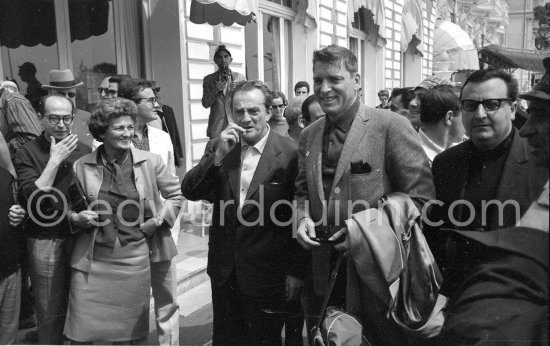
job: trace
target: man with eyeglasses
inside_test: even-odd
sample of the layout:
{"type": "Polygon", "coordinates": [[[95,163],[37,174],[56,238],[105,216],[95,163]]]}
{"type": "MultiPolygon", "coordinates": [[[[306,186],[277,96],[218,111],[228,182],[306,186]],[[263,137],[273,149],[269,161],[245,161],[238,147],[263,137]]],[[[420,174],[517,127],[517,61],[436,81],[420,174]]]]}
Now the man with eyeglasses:
{"type": "Polygon", "coordinates": [[[117,93],[118,89],[114,90],[116,89],[109,88],[110,83],[109,80],[112,76],[108,76],[103,79],[98,87],[97,91],[100,99],[99,102],[88,104],[86,108],[86,111],[92,113],[97,109],[98,104],[104,100],[111,99],[115,98],[117,93]]]}
{"type": "MultiPolygon", "coordinates": [[[[519,136],[519,131],[513,127],[512,122],[515,116],[518,91],[517,81],[509,74],[501,70],[491,69],[476,71],[470,75],[463,85],[460,96],[464,128],[470,139],[443,152],[435,157],[432,170],[436,189],[436,204],[428,224],[440,223],[442,228],[455,230],[459,232],[469,231],[484,232],[507,227],[514,226],[540,192],[549,177],[546,169],[537,166],[533,156],[529,152],[527,141],[519,136]]],[[[425,231],[437,261],[443,271],[444,280],[441,292],[452,300],[478,259],[483,255],[477,246],[453,233],[434,228],[425,231]]]]}
{"type": "MultiPolygon", "coordinates": [[[[72,240],[69,223],[67,219],[69,189],[73,182],[72,164],[81,157],[89,153],[91,149],[78,140],[78,136],[72,133],[75,110],[72,100],[60,95],[46,95],[39,104],[39,116],[44,130],[40,136],[19,148],[15,156],[15,166],[19,179],[21,204],[30,207],[27,211],[29,217],[25,229],[30,266],[30,275],[34,295],[38,326],[38,344],[64,344],[63,332],[69,292],[68,288],[70,269],[69,263],[72,250],[72,240]]],[[[83,211],[74,217],[81,217],[88,212],[83,211]]]]}
{"type": "MultiPolygon", "coordinates": [[[[68,69],[62,70],[56,70],[54,69],[49,71],[49,75],[50,85],[42,85],[42,88],[48,91],[50,95],[53,94],[65,96],[71,100],[76,108],[76,88],[84,84],[81,82],[77,83],[74,78],[72,71],[68,69]]],[[[78,140],[90,148],[92,147],[93,138],[88,128],[88,121],[91,115],[88,111],[75,108],[76,110],[75,116],[72,127],[73,133],[77,135],[78,140]]]]}
{"type": "MultiPolygon", "coordinates": [[[[118,89],[118,96],[134,101],[137,107],[137,120],[135,126],[135,131],[132,143],[135,148],[154,153],[160,156],[163,162],[172,174],[176,176],[173,147],[169,134],[148,124],[158,118],[157,112],[160,106],[152,88],[152,82],[139,78],[128,78],[123,80],[118,89]]],[[[179,306],[177,302],[177,286],[176,267],[172,262],[172,258],[151,258],[151,279],[152,291],[155,304],[155,312],[158,341],[160,345],[179,345],[179,306]]],[[[168,229],[164,228],[156,232],[162,232],[158,238],[162,239],[161,254],[170,253],[166,247],[176,248],[175,240],[177,235],[171,235],[168,229]]],[[[179,227],[174,227],[175,232],[179,231],[179,227]]]]}
{"type": "Polygon", "coordinates": [[[283,115],[285,108],[287,105],[287,99],[284,93],[279,91],[272,91],[272,100],[271,104],[272,110],[271,115],[268,119],[268,123],[271,129],[275,132],[283,136],[289,136],[288,131],[289,127],[287,122],[283,115]]]}

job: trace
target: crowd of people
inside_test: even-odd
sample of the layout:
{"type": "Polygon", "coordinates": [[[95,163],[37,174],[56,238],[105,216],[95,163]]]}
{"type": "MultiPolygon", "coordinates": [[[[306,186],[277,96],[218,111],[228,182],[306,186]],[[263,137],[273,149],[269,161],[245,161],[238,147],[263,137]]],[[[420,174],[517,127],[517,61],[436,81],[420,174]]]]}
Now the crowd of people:
{"type": "MultiPolygon", "coordinates": [[[[325,302],[354,314],[363,326],[363,333],[372,345],[449,345],[487,343],[512,344],[548,342],[548,283],[550,76],[548,72],[531,91],[518,95],[517,81],[506,71],[491,69],[474,71],[461,86],[433,75],[414,87],[379,91],[380,105],[373,109],[361,103],[361,83],[356,56],[348,49],[333,45],[313,52],[313,82],[296,82],[293,98],[231,70],[232,57],[228,48],[221,44],[213,54],[218,70],[204,78],[202,105],[210,109],[205,154],[180,182],[175,171],[183,156],[172,110],[158,103],[159,86],[153,82],[122,75],[105,78],[99,88],[101,101],[88,107],[90,113],[75,109],[75,82],[71,72],[52,70],[35,114],[31,103],[9,85],[1,84],[0,184],[8,193],[1,195],[0,344],[14,344],[23,305],[26,275],[30,275],[40,344],[144,343],[149,333],[149,291],[153,293],[158,340],[161,345],[179,345],[179,311],[174,263],[182,198],[213,204],[207,270],[212,287],[213,345],[281,345],[283,328],[285,345],[303,345],[302,332],[305,323],[309,341],[325,302]],[[397,239],[394,232],[410,231],[415,226],[424,234],[434,270],[435,282],[405,271],[393,260],[407,239],[397,239]],[[408,275],[420,290],[410,295],[421,312],[408,321],[395,317],[406,315],[394,301],[409,292],[401,275],[408,275]],[[400,218],[386,220],[387,228],[378,227],[367,215],[390,198],[400,218]],[[518,123],[518,99],[530,101],[526,116],[518,123]],[[429,296],[420,297],[428,285],[431,289],[429,296]],[[386,280],[397,271],[396,279],[386,280]]],[[[416,241],[406,247],[421,247],[416,241]]]]}

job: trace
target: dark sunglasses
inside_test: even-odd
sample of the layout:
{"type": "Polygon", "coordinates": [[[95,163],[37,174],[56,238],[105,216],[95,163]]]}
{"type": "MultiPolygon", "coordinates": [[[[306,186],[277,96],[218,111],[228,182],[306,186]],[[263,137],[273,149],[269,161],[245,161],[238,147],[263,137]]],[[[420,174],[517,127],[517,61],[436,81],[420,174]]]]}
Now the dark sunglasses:
{"type": "Polygon", "coordinates": [[[99,87],[98,89],[98,93],[101,94],[103,92],[105,92],[107,94],[113,95],[117,93],[117,91],[112,89],[104,88],[99,87]]]}
{"type": "Polygon", "coordinates": [[[461,106],[464,111],[473,112],[477,110],[481,103],[486,111],[494,111],[498,110],[503,102],[512,102],[513,100],[509,98],[496,98],[494,99],[486,99],[481,101],[468,99],[461,101],[461,106]]]}

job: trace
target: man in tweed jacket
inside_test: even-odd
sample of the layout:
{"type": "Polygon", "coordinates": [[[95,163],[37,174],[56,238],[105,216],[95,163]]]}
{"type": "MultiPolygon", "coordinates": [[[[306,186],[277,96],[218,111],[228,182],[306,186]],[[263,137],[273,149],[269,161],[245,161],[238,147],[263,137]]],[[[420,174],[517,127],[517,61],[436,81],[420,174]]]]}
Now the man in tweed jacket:
{"type": "MultiPolygon", "coordinates": [[[[312,251],[312,279],[309,303],[310,315],[316,315],[326,291],[331,265],[336,257],[332,245],[323,245],[311,239],[317,237],[314,223],[331,226],[332,233],[346,227],[345,221],[355,212],[378,206],[377,202],[382,196],[391,192],[402,192],[408,194],[419,209],[435,195],[428,160],[420,144],[416,133],[407,119],[388,111],[369,108],[361,104],[359,99],[360,77],[357,71],[357,57],[348,49],[336,46],[329,46],[314,53],[313,63],[314,91],[326,116],[316,121],[302,132],[299,143],[299,167],[295,195],[298,205],[297,240],[303,247],[312,251]]],[[[361,318],[371,339],[382,344],[400,344],[399,331],[386,317],[381,304],[375,295],[360,297],[372,308],[368,311],[361,311],[361,318]]],[[[341,267],[329,305],[345,305],[346,271],[341,267]]],[[[356,269],[350,261],[347,267],[351,275],[356,269]]]]}

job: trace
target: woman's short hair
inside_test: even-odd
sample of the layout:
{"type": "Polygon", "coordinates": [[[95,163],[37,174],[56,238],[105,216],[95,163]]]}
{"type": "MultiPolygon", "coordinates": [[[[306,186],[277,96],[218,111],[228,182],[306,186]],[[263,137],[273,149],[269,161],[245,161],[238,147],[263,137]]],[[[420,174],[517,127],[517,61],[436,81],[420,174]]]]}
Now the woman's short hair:
{"type": "Polygon", "coordinates": [[[108,99],[99,103],[97,108],[90,117],[88,124],[90,132],[97,141],[102,141],[102,137],[106,132],[111,122],[123,116],[129,116],[135,124],[136,120],[137,108],[135,103],[130,100],[122,98],[117,98],[113,100],[108,99]]]}

